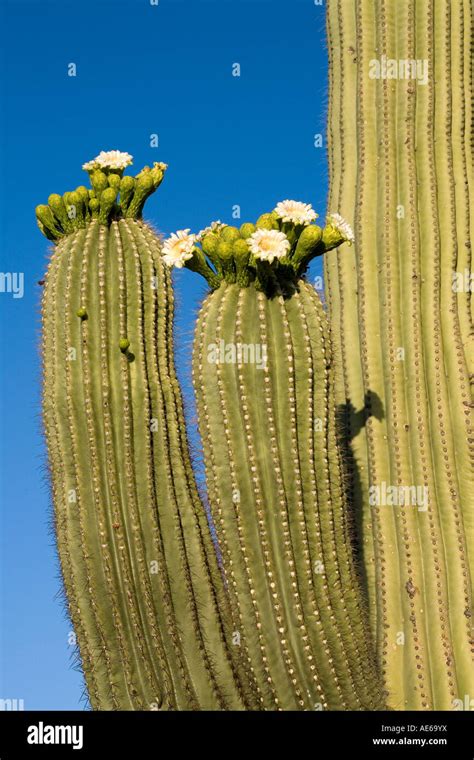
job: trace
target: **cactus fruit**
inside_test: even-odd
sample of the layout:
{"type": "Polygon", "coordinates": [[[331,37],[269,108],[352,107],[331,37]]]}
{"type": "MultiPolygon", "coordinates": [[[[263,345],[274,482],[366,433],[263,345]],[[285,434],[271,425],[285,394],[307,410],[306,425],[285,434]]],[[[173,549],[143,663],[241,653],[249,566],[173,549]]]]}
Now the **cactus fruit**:
{"type": "Polygon", "coordinates": [[[316,216],[309,206],[287,200],[253,224],[246,223],[239,229],[216,222],[197,236],[182,229],[162,245],[165,263],[199,272],[212,287],[198,318],[194,345],[193,374],[211,509],[232,609],[243,654],[256,678],[263,709],[383,709],[383,696],[372,649],[365,604],[352,554],[350,519],[344,498],[343,466],[338,452],[331,352],[325,313],[315,291],[302,277],[311,259],[351,238],[350,230],[337,215],[331,215],[324,230],[312,223],[316,216]]]}
{"type": "Polygon", "coordinates": [[[329,139],[330,199],[354,225],[357,245],[350,251],[335,251],[325,258],[327,293],[335,359],[341,371],[336,377],[336,401],[346,407],[346,437],[351,440],[353,468],[349,490],[358,512],[359,535],[379,662],[389,694],[389,705],[396,709],[455,709],[474,695],[472,583],[474,568],[474,483],[472,417],[472,287],[460,284],[471,281],[474,198],[472,41],[474,33],[473,3],[421,0],[394,3],[389,0],[329,0],[327,15],[330,63],[329,139]],[[364,406],[368,424],[356,432],[354,409],[364,406]],[[372,398],[380,397],[383,415],[370,415],[372,398]]]}
{"type": "Polygon", "coordinates": [[[232,638],[234,627],[205,514],[197,492],[188,451],[181,397],[173,362],[173,298],[169,273],[160,255],[161,239],[140,219],[145,201],[161,182],[166,166],[160,163],[142,170],[136,177],[122,176],[132,157],[112,151],[85,165],[92,187],[50,197],[47,205],[37,207],[38,226],[55,245],[48,267],[42,307],[43,327],[43,411],[50,465],[58,545],[63,578],[91,703],[94,709],[251,709],[259,706],[253,681],[232,638]]]}

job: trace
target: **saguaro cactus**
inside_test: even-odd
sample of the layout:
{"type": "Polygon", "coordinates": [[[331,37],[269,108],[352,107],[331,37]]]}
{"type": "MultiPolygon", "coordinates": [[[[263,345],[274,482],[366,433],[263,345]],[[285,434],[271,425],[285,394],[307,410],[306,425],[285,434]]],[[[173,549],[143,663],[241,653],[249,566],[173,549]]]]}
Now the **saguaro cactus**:
{"type": "Polygon", "coordinates": [[[231,639],[234,629],[205,514],[197,493],[188,452],[181,397],[174,369],[172,336],[173,298],[169,274],[160,256],[161,240],[141,219],[144,202],[162,181],[166,165],[147,166],[135,177],[121,175],[132,157],[112,150],[85,165],[93,188],[78,187],[75,192],[49,196],[48,205],[37,207],[38,226],[55,245],[48,267],[43,302],[44,417],[52,481],[59,553],[66,591],[92,707],[96,709],[239,709],[259,707],[246,667],[231,639]]]}
{"type": "Polygon", "coordinates": [[[256,677],[262,706],[268,709],[376,709],[384,705],[360,588],[352,555],[349,514],[344,498],[343,467],[337,446],[332,362],[325,314],[316,292],[302,277],[311,259],[351,238],[351,230],[338,215],[331,215],[324,230],[312,223],[316,215],[308,205],[285,200],[270,214],[264,214],[256,223],[237,228],[215,223],[197,236],[181,230],[163,244],[165,262],[201,273],[213,289],[202,307],[196,327],[193,373],[211,508],[219,542],[229,595],[243,653],[256,677]]]}
{"type": "Polygon", "coordinates": [[[353,466],[350,490],[358,509],[361,544],[378,655],[392,707],[402,709],[457,709],[474,697],[472,582],[474,547],[474,488],[471,378],[473,358],[471,281],[474,185],[472,48],[474,36],[472,3],[446,0],[375,0],[329,0],[327,13],[330,59],[330,104],[328,138],[331,182],[330,199],[354,225],[356,244],[352,251],[332,252],[326,259],[327,296],[335,355],[341,370],[337,378],[337,404],[347,404],[346,435],[351,441],[353,466]],[[356,432],[354,410],[365,404],[367,424],[356,432]],[[384,415],[371,415],[371,399],[379,396],[384,415]]]}

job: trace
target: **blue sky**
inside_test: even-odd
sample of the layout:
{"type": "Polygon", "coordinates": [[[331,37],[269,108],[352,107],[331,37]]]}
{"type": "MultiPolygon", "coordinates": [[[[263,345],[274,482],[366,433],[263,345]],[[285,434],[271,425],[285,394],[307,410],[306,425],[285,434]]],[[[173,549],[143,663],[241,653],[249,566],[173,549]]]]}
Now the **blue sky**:
{"type": "MultiPolygon", "coordinates": [[[[82,677],[72,666],[72,648],[68,644],[69,626],[59,594],[61,586],[51,527],[51,507],[45,475],[46,458],[40,421],[39,316],[40,280],[43,276],[49,246],[36,227],[33,208],[52,192],[61,193],[87,181],[80,165],[102,150],[117,149],[132,153],[135,171],[157,159],[170,164],[165,181],[147,205],[145,216],[165,234],[185,226],[197,231],[215,218],[232,224],[232,207],[241,206],[241,221],[252,220],[284,198],[303,199],[324,215],[327,190],[326,151],[314,146],[314,133],[325,133],[327,86],[324,7],[311,0],[161,0],[154,6],[147,0],[0,0],[3,35],[1,54],[2,108],[0,134],[1,195],[0,200],[1,272],[24,273],[24,297],[0,292],[0,384],[0,511],[0,698],[23,699],[25,709],[82,709],[82,677]],[[151,134],[158,134],[159,148],[150,148],[151,134]],[[240,63],[241,77],[231,76],[234,63],[240,63]],[[68,64],[76,64],[77,76],[68,76],[68,64]]],[[[205,287],[197,276],[185,271],[175,277],[178,305],[178,364],[186,395],[191,398],[189,361],[192,326],[205,287]]],[[[320,263],[313,265],[312,276],[320,275],[320,263]]]]}

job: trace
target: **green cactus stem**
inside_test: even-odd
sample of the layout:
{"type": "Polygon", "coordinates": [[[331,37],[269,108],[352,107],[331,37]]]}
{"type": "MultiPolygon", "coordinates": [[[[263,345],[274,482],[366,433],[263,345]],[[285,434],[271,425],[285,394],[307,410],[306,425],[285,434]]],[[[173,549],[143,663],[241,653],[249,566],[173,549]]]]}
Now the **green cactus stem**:
{"type": "Polygon", "coordinates": [[[330,199],[354,225],[356,244],[350,251],[334,251],[325,258],[327,295],[337,373],[336,402],[347,406],[345,426],[353,463],[349,487],[357,511],[360,542],[379,661],[389,695],[389,705],[395,709],[450,710],[474,692],[472,583],[474,554],[474,487],[471,378],[473,361],[472,296],[469,288],[453,289],[453,275],[472,270],[473,199],[474,195],[472,43],[474,36],[473,3],[424,0],[359,0],[355,3],[329,0],[327,16],[330,60],[330,92],[328,142],[331,186],[330,199]],[[354,410],[364,407],[367,424],[359,431],[354,410]],[[380,398],[383,414],[371,415],[371,398],[380,398]]]}
{"type": "MultiPolygon", "coordinates": [[[[194,347],[193,374],[210,502],[233,612],[243,652],[256,678],[263,707],[268,710],[383,709],[383,698],[374,659],[365,605],[351,550],[350,513],[344,499],[343,466],[336,442],[336,418],[333,395],[331,352],[325,314],[315,290],[300,277],[312,256],[324,252],[321,229],[299,259],[293,259],[306,226],[287,223],[295,239],[282,232],[283,220],[274,213],[262,216],[255,226],[244,224],[240,231],[217,223],[196,237],[184,229],[164,242],[163,253],[166,263],[193,269],[198,256],[220,282],[206,298],[198,319],[194,347]]],[[[341,232],[339,243],[348,238],[341,232]]]]}
{"type": "Polygon", "coordinates": [[[142,171],[131,183],[107,165],[107,154],[100,167],[91,161],[87,166],[95,190],[50,197],[48,206],[36,210],[40,227],[56,244],[48,266],[43,301],[43,413],[50,464],[58,548],[71,619],[75,630],[90,700],[94,709],[255,709],[259,707],[253,680],[232,637],[235,628],[203,507],[198,496],[189,457],[181,396],[173,361],[173,297],[168,270],[162,262],[160,238],[140,219],[145,198],[160,184],[165,167],[162,163],[142,171]],[[67,213],[67,208],[76,205],[75,213],[67,213]],[[125,198],[116,198],[124,187],[125,198]]]}

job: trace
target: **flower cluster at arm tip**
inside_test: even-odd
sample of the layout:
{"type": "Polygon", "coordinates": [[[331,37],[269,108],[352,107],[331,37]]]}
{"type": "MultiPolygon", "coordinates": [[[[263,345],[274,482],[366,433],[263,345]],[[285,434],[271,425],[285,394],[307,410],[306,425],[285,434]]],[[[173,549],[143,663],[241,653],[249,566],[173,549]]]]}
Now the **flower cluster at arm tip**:
{"type": "Polygon", "coordinates": [[[140,219],[146,199],[156,190],[163,180],[167,165],[161,162],[155,162],[152,167],[146,166],[135,176],[124,175],[124,170],[132,164],[132,155],[113,149],[112,151],[101,151],[97,157],[85,163],[82,168],[88,173],[91,187],[79,186],[74,191],[50,195],[47,204],[36,206],[36,215],[39,228],[46,237],[56,243],[69,234],[85,226],[94,219],[106,227],[113,221],[122,218],[140,219]]]}
{"type": "Polygon", "coordinates": [[[165,263],[171,267],[181,268],[185,267],[202,275],[212,289],[217,289],[222,282],[236,283],[245,288],[252,284],[269,295],[291,291],[299,278],[303,276],[312,259],[346,242],[350,245],[354,242],[354,234],[349,224],[337,213],[328,213],[325,228],[314,223],[318,216],[309,204],[291,200],[285,200],[278,203],[272,212],[262,214],[256,223],[244,223],[239,228],[216,221],[197,234],[193,234],[190,229],[184,229],[172,234],[164,243],[162,253],[165,263]]]}

